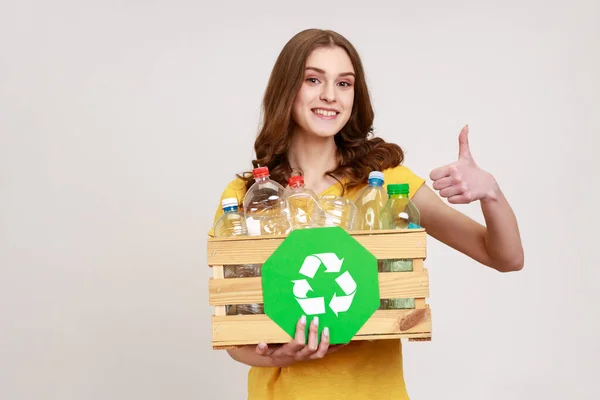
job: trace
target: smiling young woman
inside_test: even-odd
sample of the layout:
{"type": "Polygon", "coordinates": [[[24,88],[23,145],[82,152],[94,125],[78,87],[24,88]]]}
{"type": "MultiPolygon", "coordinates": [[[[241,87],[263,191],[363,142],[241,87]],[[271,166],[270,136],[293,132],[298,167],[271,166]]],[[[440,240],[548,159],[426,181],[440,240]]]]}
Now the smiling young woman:
{"type": "MultiPolygon", "coordinates": [[[[306,186],[319,194],[330,194],[352,198],[367,184],[368,174],[374,170],[383,171],[386,182],[404,182],[409,184],[411,198],[421,212],[421,224],[431,236],[487,266],[503,272],[521,270],[524,259],[520,236],[515,216],[493,176],[477,166],[468,146],[468,128],[464,127],[459,136],[459,158],[455,163],[434,169],[430,175],[439,196],[425,184],[425,180],[403,165],[404,157],[401,147],[373,136],[372,129],[374,115],[360,58],[351,43],[338,33],[327,30],[309,29],[296,34],[283,48],[274,66],[263,100],[263,123],[255,142],[256,164],[269,167],[271,178],[285,186],[294,169],[302,171],[306,186]],[[479,201],[486,221],[485,227],[441,201],[440,196],[455,204],[479,201]]],[[[311,324],[307,342],[304,335],[306,319],[300,318],[294,339],[285,345],[269,346],[263,343],[227,351],[233,359],[251,366],[248,382],[248,399],[408,399],[403,372],[401,340],[357,341],[344,346],[329,346],[328,330],[324,328],[320,344],[317,339],[318,326],[311,324]]],[[[253,177],[245,174],[229,183],[220,198],[236,197],[241,204],[253,177]]],[[[218,207],[215,221],[223,214],[218,207]]]]}

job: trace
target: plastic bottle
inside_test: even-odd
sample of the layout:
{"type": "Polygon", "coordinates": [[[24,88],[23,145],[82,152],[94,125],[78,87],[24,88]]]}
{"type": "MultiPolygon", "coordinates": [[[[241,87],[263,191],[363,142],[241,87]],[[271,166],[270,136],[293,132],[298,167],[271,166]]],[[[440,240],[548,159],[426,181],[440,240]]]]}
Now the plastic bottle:
{"type": "Polygon", "coordinates": [[[332,195],[323,195],[318,197],[320,208],[322,210],[315,224],[317,226],[339,226],[348,231],[352,231],[355,226],[357,208],[354,202],[344,197],[332,195]]]}
{"type": "Polygon", "coordinates": [[[405,183],[401,184],[388,184],[387,188],[388,198],[381,212],[381,218],[383,229],[403,229],[420,228],[420,212],[409,197],[409,185],[405,183]]]}
{"type": "Polygon", "coordinates": [[[288,213],[285,189],[278,183],[270,179],[268,167],[260,167],[253,170],[253,174],[255,181],[252,186],[248,189],[243,202],[243,207],[249,236],[264,235],[285,235],[292,229],[288,219],[288,213]]]}
{"type": "MultiPolygon", "coordinates": [[[[222,208],[224,213],[216,222],[213,228],[214,237],[222,237],[245,236],[248,234],[244,215],[239,211],[237,198],[225,198],[222,202],[222,208]]],[[[261,266],[256,264],[250,264],[246,265],[228,265],[224,266],[224,275],[226,279],[230,278],[257,277],[261,275],[261,266]]],[[[252,314],[263,313],[263,308],[262,304],[249,304],[245,305],[237,305],[236,310],[238,314],[252,314]]],[[[229,314],[232,306],[227,306],[226,310],[229,314]]]]}
{"type": "MultiPolygon", "coordinates": [[[[420,228],[420,215],[419,211],[409,197],[409,184],[388,184],[387,191],[389,197],[381,212],[381,220],[383,229],[405,229],[420,228]]],[[[400,259],[396,260],[386,260],[379,265],[382,272],[405,272],[413,270],[412,259],[400,259]]],[[[414,298],[406,299],[386,299],[382,300],[381,307],[390,309],[411,308],[415,308],[414,298]]]]}
{"type": "Polygon", "coordinates": [[[238,202],[237,198],[226,198],[222,200],[222,208],[224,213],[216,222],[213,230],[215,237],[226,237],[246,235],[248,234],[244,216],[238,209],[238,202]]]}
{"type": "Polygon", "coordinates": [[[382,229],[382,222],[380,216],[381,211],[388,199],[388,195],[383,187],[384,181],[384,174],[379,171],[373,171],[369,174],[368,185],[359,192],[354,201],[357,208],[357,217],[355,229],[360,230],[378,230],[382,229]]]}
{"type": "Polygon", "coordinates": [[[289,186],[287,190],[287,200],[289,212],[289,217],[292,229],[301,229],[313,227],[318,223],[319,216],[321,212],[318,199],[314,192],[304,186],[304,178],[300,174],[289,178],[288,182],[289,186]]]}

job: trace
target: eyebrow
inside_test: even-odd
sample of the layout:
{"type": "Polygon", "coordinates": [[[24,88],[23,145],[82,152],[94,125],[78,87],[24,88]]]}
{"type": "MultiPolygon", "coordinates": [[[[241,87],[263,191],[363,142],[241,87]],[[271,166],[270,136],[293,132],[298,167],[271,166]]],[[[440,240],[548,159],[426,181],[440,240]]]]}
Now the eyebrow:
{"type": "MultiPolygon", "coordinates": [[[[325,71],[319,68],[309,66],[304,70],[312,70],[322,74],[325,74],[325,71]]],[[[355,77],[355,74],[352,72],[345,72],[338,75],[341,76],[351,76],[355,77]]]]}

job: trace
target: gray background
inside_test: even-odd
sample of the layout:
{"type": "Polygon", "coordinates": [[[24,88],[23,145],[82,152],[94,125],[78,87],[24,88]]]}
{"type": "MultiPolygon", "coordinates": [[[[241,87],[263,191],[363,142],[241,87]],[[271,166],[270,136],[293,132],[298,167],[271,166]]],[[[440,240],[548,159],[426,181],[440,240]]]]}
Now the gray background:
{"type": "MultiPolygon", "coordinates": [[[[376,112],[376,134],[405,147],[406,165],[425,178],[433,168],[456,160],[461,126],[469,123],[472,154],[482,167],[495,175],[518,215],[527,260],[523,272],[501,275],[430,239],[427,264],[430,271],[434,337],[431,343],[408,343],[404,345],[407,387],[413,399],[598,399],[598,260],[591,241],[597,238],[596,155],[600,122],[600,6],[598,1],[470,1],[313,3],[247,2],[151,1],[1,1],[0,12],[0,399],[243,399],[248,369],[211,348],[205,241],[222,190],[235,173],[248,168],[259,118],[260,100],[273,64],[284,43],[297,32],[308,27],[332,28],[353,41],[363,58],[376,112]]],[[[478,204],[456,207],[482,222],[478,204]]]]}

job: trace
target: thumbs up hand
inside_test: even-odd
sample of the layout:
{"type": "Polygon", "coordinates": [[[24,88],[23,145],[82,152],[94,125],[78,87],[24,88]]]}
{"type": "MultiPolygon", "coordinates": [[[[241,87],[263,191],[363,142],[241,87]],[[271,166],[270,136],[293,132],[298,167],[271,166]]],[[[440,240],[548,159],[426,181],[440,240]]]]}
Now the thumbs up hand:
{"type": "Polygon", "coordinates": [[[434,169],[430,174],[430,178],[433,182],[433,188],[439,192],[440,196],[447,198],[449,203],[456,204],[467,204],[479,200],[485,200],[497,198],[498,185],[492,175],[478,167],[473,158],[470,151],[468,139],[468,125],[461,130],[459,137],[459,151],[458,160],[451,164],[434,169]]]}

